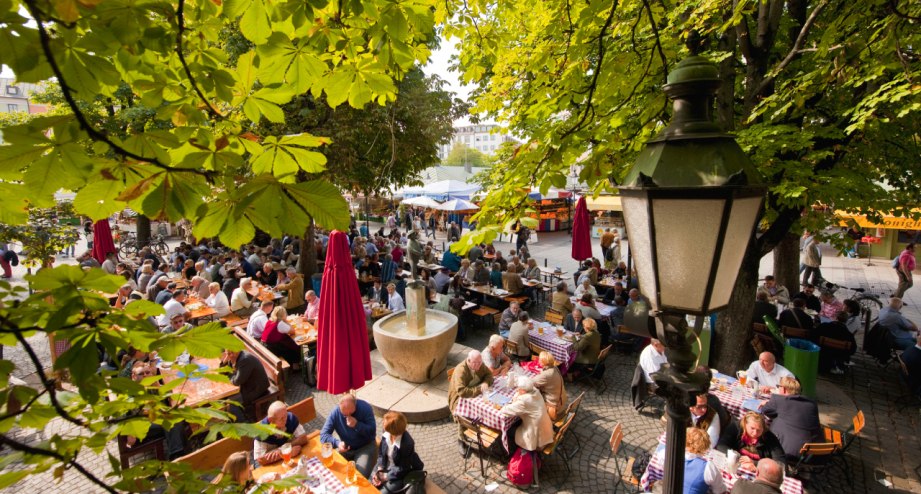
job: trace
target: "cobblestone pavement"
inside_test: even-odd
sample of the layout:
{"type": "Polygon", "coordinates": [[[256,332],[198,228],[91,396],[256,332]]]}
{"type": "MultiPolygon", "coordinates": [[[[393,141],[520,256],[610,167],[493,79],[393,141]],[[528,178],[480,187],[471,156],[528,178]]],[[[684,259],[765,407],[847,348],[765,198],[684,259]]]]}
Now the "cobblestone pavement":
{"type": "MultiPolygon", "coordinates": [[[[882,368],[858,352],[855,363],[844,376],[823,376],[818,386],[837,386],[843,389],[866,414],[867,426],[862,437],[848,452],[846,466],[853,476],[849,482],[842,471],[834,470],[825,476],[826,490],[844,493],[871,492],[921,492],[917,468],[921,462],[919,438],[921,415],[917,406],[900,409],[897,401],[904,391],[894,365],[882,368]],[[892,489],[886,489],[876,479],[885,479],[893,484],[892,489]]],[[[606,442],[615,423],[624,424],[626,454],[631,456],[653,449],[665,425],[657,413],[637,414],[630,404],[629,382],[637,360],[637,355],[612,354],[608,361],[606,376],[607,390],[601,394],[576,383],[567,386],[571,399],[585,389],[585,399],[565,444],[570,450],[577,445],[579,450],[569,463],[572,472],[567,472],[562,458],[557,456],[546,459],[540,471],[541,487],[529,491],[547,493],[620,492],[615,487],[616,466],[606,442]]],[[[486,485],[497,482],[499,487],[493,492],[508,493],[519,491],[499,475],[504,466],[492,464],[486,482],[480,477],[478,460],[473,455],[466,465],[457,450],[454,424],[449,420],[410,425],[409,430],[416,440],[417,449],[433,481],[449,493],[485,492],[486,485]]],[[[844,259],[827,252],[822,270],[826,278],[851,287],[862,286],[888,295],[895,286],[895,277],[884,259],[868,267],[865,260],[844,259]]],[[[50,472],[25,479],[3,492],[88,493],[101,491],[76,472],[67,469],[60,481],[55,481],[50,472]]],[[[575,262],[568,258],[570,244],[566,234],[542,234],[533,249],[541,263],[546,255],[548,265],[571,269],[575,262]]],[[[318,417],[308,428],[317,430],[335,403],[335,397],[309,388],[293,374],[286,401],[293,403],[311,395],[316,398],[318,417]]],[[[59,433],[74,432],[59,421],[42,431],[16,431],[17,438],[37,442],[59,433]]],[[[79,460],[98,476],[104,477],[110,470],[108,457],[84,451],[79,460]]],[[[15,347],[6,349],[5,356],[17,363],[17,376],[33,382],[35,378],[22,369],[30,369],[25,352],[15,347]]],[[[916,286],[907,295],[906,316],[921,322],[921,292],[916,286]]],[[[489,334],[487,330],[470,331],[464,345],[482,349],[489,334]]],[[[49,362],[47,342],[40,335],[30,339],[43,362],[49,362]]],[[[762,274],[770,274],[770,258],[762,262],[762,274]]],[[[543,308],[539,307],[531,313],[539,318],[543,308]]],[[[510,244],[500,244],[506,252],[510,244]]]]}

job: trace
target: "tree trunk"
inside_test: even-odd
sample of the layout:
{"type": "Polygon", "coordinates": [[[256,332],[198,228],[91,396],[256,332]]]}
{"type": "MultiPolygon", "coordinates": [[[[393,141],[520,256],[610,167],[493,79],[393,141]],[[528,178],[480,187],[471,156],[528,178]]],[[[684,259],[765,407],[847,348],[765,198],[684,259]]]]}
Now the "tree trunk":
{"type": "Polygon", "coordinates": [[[799,244],[799,237],[793,233],[788,233],[781,242],[776,245],[773,251],[774,257],[774,266],[773,273],[777,283],[787,288],[792,296],[799,291],[799,261],[800,257],[799,244]]]}
{"type": "Polygon", "coordinates": [[[310,290],[312,276],[317,272],[317,255],[315,245],[315,229],[312,219],[301,240],[301,246],[300,255],[298,259],[297,268],[298,273],[303,274],[305,285],[305,290],[310,290]]]}
{"type": "Polygon", "coordinates": [[[138,245],[148,245],[151,237],[151,222],[149,218],[139,213],[136,218],[136,234],[138,245]]]}
{"type": "Polygon", "coordinates": [[[758,270],[761,257],[751,241],[739,270],[728,307],[719,313],[716,327],[712,337],[710,360],[710,367],[732,376],[735,371],[746,368],[753,359],[753,351],[750,344],[752,328],[751,320],[753,312],[753,305],[758,282],[758,270]]]}

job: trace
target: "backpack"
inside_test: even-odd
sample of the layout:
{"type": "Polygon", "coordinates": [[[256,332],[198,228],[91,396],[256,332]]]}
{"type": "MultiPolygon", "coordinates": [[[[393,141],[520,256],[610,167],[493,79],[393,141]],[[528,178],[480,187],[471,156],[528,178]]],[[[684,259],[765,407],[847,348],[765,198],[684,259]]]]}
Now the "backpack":
{"type": "Polygon", "coordinates": [[[521,448],[518,448],[509,461],[507,468],[507,477],[510,482],[517,486],[528,486],[532,484],[534,475],[535,462],[538,463],[537,468],[539,468],[540,459],[532,460],[532,453],[521,448]]]}
{"type": "Polygon", "coordinates": [[[9,262],[14,267],[19,265],[19,258],[17,254],[11,249],[4,252],[5,260],[9,262]]]}
{"type": "Polygon", "coordinates": [[[642,452],[638,454],[632,466],[631,473],[636,479],[640,479],[645,473],[649,463],[651,459],[651,455],[647,452],[642,452]]]}
{"type": "Polygon", "coordinates": [[[891,264],[893,269],[899,269],[901,255],[902,254],[898,255],[893,259],[891,264]]]}

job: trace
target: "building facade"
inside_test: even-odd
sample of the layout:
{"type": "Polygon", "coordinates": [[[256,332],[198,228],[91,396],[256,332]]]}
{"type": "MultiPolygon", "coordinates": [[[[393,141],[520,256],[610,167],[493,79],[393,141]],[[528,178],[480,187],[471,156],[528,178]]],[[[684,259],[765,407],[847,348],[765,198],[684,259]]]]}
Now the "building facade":
{"type": "Polygon", "coordinates": [[[496,125],[479,124],[454,127],[455,131],[451,141],[447,144],[440,146],[438,154],[439,158],[443,160],[449,155],[454,146],[459,145],[463,145],[481,152],[488,155],[493,155],[502,143],[516,140],[511,137],[500,133],[500,128],[496,125]]]}
{"type": "Polygon", "coordinates": [[[11,113],[16,112],[39,113],[44,110],[45,105],[37,105],[30,103],[29,99],[33,92],[39,91],[39,86],[31,83],[16,83],[15,79],[11,78],[0,78],[0,112],[4,112],[11,113]]]}

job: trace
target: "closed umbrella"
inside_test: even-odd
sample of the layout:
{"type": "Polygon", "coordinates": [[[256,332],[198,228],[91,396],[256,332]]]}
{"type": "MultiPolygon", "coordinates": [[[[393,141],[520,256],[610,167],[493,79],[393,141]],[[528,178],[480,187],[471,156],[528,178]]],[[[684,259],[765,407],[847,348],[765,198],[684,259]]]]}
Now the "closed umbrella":
{"type": "Polygon", "coordinates": [[[317,360],[317,388],[332,394],[338,394],[362,387],[372,376],[366,318],[350,253],[347,234],[334,230],[330,236],[322,281],[323,295],[320,299],[318,319],[317,360]]]}
{"type": "Polygon", "coordinates": [[[590,219],[584,196],[579,198],[575,211],[574,221],[572,229],[572,258],[576,260],[581,261],[592,257],[592,252],[590,230],[590,219]]]}
{"type": "Polygon", "coordinates": [[[104,262],[108,253],[118,251],[115,247],[110,226],[107,218],[96,222],[93,227],[94,232],[94,242],[92,254],[95,259],[100,263],[104,262]]]}

